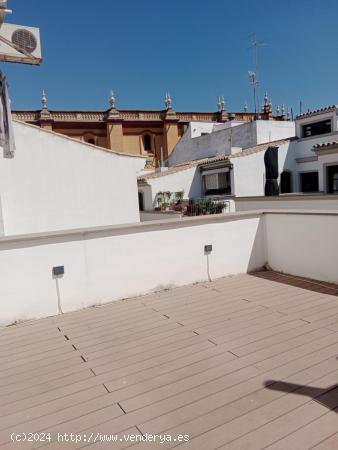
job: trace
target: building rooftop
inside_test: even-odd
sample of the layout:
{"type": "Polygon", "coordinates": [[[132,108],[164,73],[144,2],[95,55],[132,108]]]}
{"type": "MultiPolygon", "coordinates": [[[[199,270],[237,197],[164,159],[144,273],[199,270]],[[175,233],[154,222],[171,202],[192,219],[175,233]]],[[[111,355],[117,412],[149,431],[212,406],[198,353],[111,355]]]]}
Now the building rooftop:
{"type": "Polygon", "coordinates": [[[255,274],[233,276],[108,304],[54,317],[23,323],[0,330],[1,377],[0,438],[4,449],[31,449],[49,444],[40,442],[10,443],[12,433],[37,432],[51,432],[52,443],[47,448],[93,448],[90,440],[99,434],[119,434],[118,444],[102,443],[94,448],[166,449],[178,446],[183,449],[309,449],[334,449],[338,447],[338,362],[338,286],[270,272],[260,272],[255,274]],[[171,435],[171,441],[164,444],[125,442],[125,436],[147,434],[171,435]],[[56,443],[57,433],[76,433],[81,435],[82,442],[68,444],[56,443]],[[179,445],[177,435],[189,435],[190,441],[179,445]]]}
{"type": "Polygon", "coordinates": [[[330,112],[335,111],[338,109],[338,105],[334,105],[336,104],[325,107],[306,112],[297,116],[296,119],[301,119],[317,115],[330,112]]]}
{"type": "Polygon", "coordinates": [[[338,140],[334,140],[334,141],[325,142],[316,144],[312,147],[316,149],[322,148],[334,146],[338,145],[338,140]]]}
{"type": "Polygon", "coordinates": [[[271,146],[279,146],[289,142],[294,138],[288,138],[257,145],[253,147],[247,148],[237,153],[230,155],[226,155],[222,154],[212,157],[189,161],[172,166],[165,171],[161,172],[152,172],[148,174],[143,174],[138,177],[138,181],[147,181],[148,179],[159,178],[163,176],[168,176],[180,171],[186,170],[199,165],[203,165],[210,164],[221,161],[225,161],[229,160],[236,158],[247,156],[264,151],[271,146]]]}

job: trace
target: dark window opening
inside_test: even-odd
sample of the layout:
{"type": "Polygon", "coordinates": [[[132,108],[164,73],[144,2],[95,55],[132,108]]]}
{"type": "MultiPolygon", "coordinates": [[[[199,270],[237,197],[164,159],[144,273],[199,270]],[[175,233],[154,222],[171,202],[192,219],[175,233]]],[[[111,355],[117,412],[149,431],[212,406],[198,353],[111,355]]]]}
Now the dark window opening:
{"type": "Polygon", "coordinates": [[[334,166],[331,166],[327,167],[327,173],[328,191],[329,193],[338,194],[338,165],[334,166]]]}
{"type": "Polygon", "coordinates": [[[152,150],[151,141],[151,136],[149,135],[144,135],[143,140],[144,150],[146,151],[150,151],[152,150]]]}
{"type": "Polygon", "coordinates": [[[138,192],[139,209],[140,211],[144,211],[144,199],[143,194],[142,192],[138,192]]]}
{"type": "Polygon", "coordinates": [[[308,172],[306,173],[302,173],[300,174],[301,188],[301,192],[318,192],[319,188],[318,176],[318,172],[308,172]]]}
{"type": "Polygon", "coordinates": [[[302,129],[302,137],[306,137],[324,134],[332,132],[331,131],[331,120],[324,120],[326,121],[322,121],[309,124],[303,126],[302,129]]]}
{"type": "Polygon", "coordinates": [[[95,145],[95,140],[93,139],[89,139],[88,138],[87,143],[94,145],[95,145]]]}
{"type": "Polygon", "coordinates": [[[208,174],[204,175],[204,181],[205,195],[214,195],[231,194],[231,182],[230,171],[226,171],[228,172],[224,172],[213,174],[208,174]]]}
{"type": "Polygon", "coordinates": [[[281,173],[280,186],[280,192],[283,193],[290,193],[292,192],[291,179],[291,172],[287,171],[285,171],[281,173]]]}

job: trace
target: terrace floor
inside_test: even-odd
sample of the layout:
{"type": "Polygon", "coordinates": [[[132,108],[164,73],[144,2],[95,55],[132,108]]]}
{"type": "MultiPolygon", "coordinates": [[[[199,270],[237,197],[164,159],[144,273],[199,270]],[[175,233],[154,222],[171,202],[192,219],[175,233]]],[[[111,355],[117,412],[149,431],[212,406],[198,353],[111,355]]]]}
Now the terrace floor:
{"type": "Polygon", "coordinates": [[[72,449],[85,447],[89,449],[166,449],[178,446],[179,450],[246,449],[300,450],[314,448],[318,450],[338,449],[338,287],[269,272],[251,275],[239,275],[118,302],[46,319],[28,322],[0,330],[0,449],[72,449]],[[165,443],[135,442],[141,435],[160,434],[165,443]],[[11,443],[11,433],[20,433],[19,439],[24,439],[23,433],[40,432],[28,442],[11,443]],[[118,441],[93,444],[93,439],[116,433],[118,441]],[[65,433],[78,434],[81,442],[65,442],[65,433]],[[188,435],[190,440],[183,443],[181,435],[188,435]]]}

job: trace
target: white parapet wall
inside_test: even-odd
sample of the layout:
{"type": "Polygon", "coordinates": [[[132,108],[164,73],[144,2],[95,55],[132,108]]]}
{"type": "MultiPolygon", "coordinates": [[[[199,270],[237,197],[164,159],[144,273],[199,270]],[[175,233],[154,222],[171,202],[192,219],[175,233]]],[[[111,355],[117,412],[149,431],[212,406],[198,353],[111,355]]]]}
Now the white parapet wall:
{"type": "Polygon", "coordinates": [[[327,195],[317,194],[313,195],[305,194],[284,194],[277,197],[266,197],[262,196],[252,197],[234,197],[235,209],[238,212],[264,210],[287,210],[291,209],[296,210],[316,210],[320,211],[327,210],[338,210],[338,195],[333,195],[331,194],[327,195]]]}
{"type": "Polygon", "coordinates": [[[0,154],[0,234],[11,235],[33,233],[75,228],[108,225],[123,223],[131,223],[139,221],[139,212],[137,190],[137,172],[143,168],[145,159],[121,154],[80,142],[61,135],[19,122],[14,122],[14,129],[17,150],[13,159],[4,159],[0,154]]]}
{"type": "Polygon", "coordinates": [[[131,225],[105,227],[11,237],[0,237],[0,325],[7,325],[18,321],[58,314],[61,309],[65,312],[174,287],[229,275],[249,272],[259,269],[267,263],[275,270],[325,281],[338,283],[338,212],[312,211],[252,211],[252,212],[142,223],[131,225]],[[64,266],[64,275],[54,278],[51,270],[54,266],[64,266]],[[205,254],[204,245],[213,245],[211,254],[205,254]]]}
{"type": "Polygon", "coordinates": [[[4,325],[17,321],[57,314],[59,301],[64,312],[99,304],[118,299],[132,297],[167,288],[208,280],[208,258],[211,278],[250,271],[262,266],[265,261],[265,253],[261,215],[252,213],[239,215],[224,215],[151,222],[119,227],[111,227],[60,233],[48,233],[41,235],[12,238],[0,238],[0,324],[4,325]],[[65,275],[56,279],[51,275],[54,266],[64,266],[65,275]],[[213,252],[209,255],[205,255],[203,246],[213,244],[213,252]]]}
{"type": "Polygon", "coordinates": [[[302,276],[327,282],[338,283],[338,212],[312,211],[302,212],[298,210],[293,212],[289,210],[285,212],[278,211],[265,214],[265,227],[267,247],[267,260],[270,266],[273,270],[298,276],[302,276]]]}

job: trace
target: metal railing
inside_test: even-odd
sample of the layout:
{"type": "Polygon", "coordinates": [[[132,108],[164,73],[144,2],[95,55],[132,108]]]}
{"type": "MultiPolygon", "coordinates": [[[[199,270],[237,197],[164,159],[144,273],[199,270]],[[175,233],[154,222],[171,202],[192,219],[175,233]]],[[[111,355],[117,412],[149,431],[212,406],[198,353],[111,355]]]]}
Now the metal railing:
{"type": "Polygon", "coordinates": [[[190,200],[184,212],[185,215],[190,216],[208,215],[217,214],[222,214],[230,211],[230,201],[225,199],[224,199],[206,197],[192,201],[190,200]]]}

